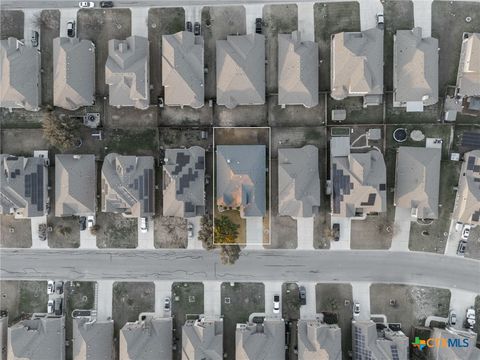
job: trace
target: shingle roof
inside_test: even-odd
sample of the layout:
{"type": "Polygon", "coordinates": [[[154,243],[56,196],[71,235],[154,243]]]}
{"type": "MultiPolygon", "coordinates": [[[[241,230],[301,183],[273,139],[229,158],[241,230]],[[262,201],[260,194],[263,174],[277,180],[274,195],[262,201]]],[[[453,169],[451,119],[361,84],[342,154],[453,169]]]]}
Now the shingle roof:
{"type": "Polygon", "coordinates": [[[432,37],[426,38],[422,38],[422,29],[417,27],[412,30],[398,30],[394,38],[394,73],[393,77],[394,81],[394,106],[401,106],[407,102],[423,102],[424,106],[432,105],[438,102],[438,40],[432,37]]]}
{"type": "Polygon", "coordinates": [[[188,320],[182,328],[182,359],[195,360],[202,360],[206,359],[211,360],[223,360],[223,320],[217,321],[195,320],[197,321],[188,320]]]}
{"type": "Polygon", "coordinates": [[[109,55],[105,67],[105,80],[109,87],[109,103],[113,106],[133,106],[140,109],[146,109],[149,105],[150,92],[149,83],[149,42],[147,38],[136,36],[131,36],[124,40],[119,40],[113,39],[108,42],[109,55]]]}
{"type": "MultiPolygon", "coordinates": [[[[332,190],[331,201],[332,215],[343,217],[355,217],[357,213],[366,214],[374,212],[386,212],[386,168],[383,156],[378,150],[372,149],[367,152],[353,153],[348,149],[348,153],[341,153],[337,156],[332,156],[331,161],[331,172],[332,190]]],[[[340,138],[332,138],[330,145],[334,147],[335,140],[340,138]]]]}
{"type": "Polygon", "coordinates": [[[299,320],[297,324],[298,334],[298,360],[342,360],[341,335],[341,329],[336,325],[328,325],[317,320],[299,320]]]}
{"type": "Polygon", "coordinates": [[[50,359],[61,360],[65,359],[65,326],[63,317],[46,317],[20,321],[8,329],[8,353],[7,358],[10,360],[43,360],[50,359]]]}
{"type": "Polygon", "coordinates": [[[216,59],[217,105],[224,105],[228,108],[233,108],[239,105],[261,105],[265,103],[265,39],[263,35],[255,34],[247,35],[231,35],[227,36],[227,40],[217,40],[216,47],[216,59]]]}
{"type": "Polygon", "coordinates": [[[307,145],[301,148],[290,148],[278,149],[278,209],[279,215],[284,215],[294,217],[310,217],[315,215],[317,210],[320,205],[320,184],[318,164],[318,148],[312,145],[307,145]]]}
{"type": "Polygon", "coordinates": [[[368,321],[352,321],[352,339],[353,357],[354,359],[367,357],[373,360],[408,360],[409,338],[401,332],[394,332],[387,328],[377,334],[376,323],[370,320],[368,321]]]}
{"type": "Polygon", "coordinates": [[[119,360],[149,360],[172,359],[172,318],[155,318],[133,323],[127,322],[120,332],[120,349],[119,360]]]}
{"type": "Polygon", "coordinates": [[[317,43],[310,41],[301,41],[300,33],[296,30],[290,34],[278,34],[278,105],[303,105],[308,108],[318,105],[318,47],[317,43]]]}
{"type": "Polygon", "coordinates": [[[440,173],[441,149],[437,148],[407,147],[400,147],[397,154],[396,173],[395,206],[403,208],[416,209],[416,216],[421,219],[434,219],[438,218],[439,181],[440,173]]]}
{"type": "Polygon", "coordinates": [[[463,223],[470,224],[480,224],[480,150],[475,150],[464,154],[464,160],[460,174],[456,203],[453,218],[463,223]]]}
{"type": "Polygon", "coordinates": [[[48,185],[48,170],[45,166],[45,159],[37,157],[18,157],[10,155],[0,154],[0,214],[16,213],[16,217],[24,217],[28,218],[42,216],[46,214],[46,205],[48,197],[48,193],[47,189],[48,185]]]}
{"type": "Polygon", "coordinates": [[[71,110],[75,110],[83,106],[89,106],[93,104],[95,100],[95,46],[90,40],[80,40],[76,38],[58,37],[53,40],[54,83],[54,105],[60,107],[71,110]]]}
{"type": "Polygon", "coordinates": [[[113,350],[113,320],[103,321],[91,321],[88,319],[73,319],[73,335],[72,339],[73,347],[73,360],[88,360],[92,359],[97,360],[112,360],[113,350]]]}
{"type": "Polygon", "coordinates": [[[457,83],[458,93],[462,96],[480,96],[480,33],[464,33],[462,44],[459,64],[457,78],[457,83]]]}
{"type": "Polygon", "coordinates": [[[373,28],[362,32],[344,32],[332,35],[331,52],[331,96],[338,101],[350,96],[383,95],[383,32],[377,28],[373,28]]]}
{"type": "Polygon", "coordinates": [[[102,211],[106,212],[123,213],[124,215],[136,217],[146,217],[154,215],[154,195],[155,177],[154,160],[152,156],[125,156],[114,153],[110,153],[105,157],[102,169],[102,181],[101,185],[102,197],[102,211]]]}
{"type": "Polygon", "coordinates": [[[188,149],[165,149],[165,163],[163,166],[163,216],[191,217],[204,215],[205,211],[205,150],[197,146],[193,146],[188,149]]]}
{"type": "Polygon", "coordinates": [[[201,108],[204,104],[204,46],[203,37],[194,35],[190,32],[182,31],[175,34],[162,36],[162,84],[165,88],[165,104],[172,106],[189,106],[193,108],[201,108]]]}
{"type": "Polygon", "coordinates": [[[95,212],[96,186],[96,172],[95,155],[74,155],[60,154],[55,156],[55,216],[59,217],[72,215],[83,216],[93,215],[95,212]]]}
{"type": "Polygon", "coordinates": [[[236,333],[236,354],[235,358],[238,360],[274,360],[283,359],[285,356],[285,349],[284,345],[285,341],[285,325],[283,320],[266,320],[261,324],[237,324],[236,333]]]}
{"type": "Polygon", "coordinates": [[[41,88],[40,65],[41,60],[40,55],[36,48],[26,46],[16,38],[10,37],[0,41],[0,107],[9,108],[22,108],[32,111],[38,111],[41,102],[40,97],[41,88]]]}
{"type": "Polygon", "coordinates": [[[242,217],[257,216],[264,216],[266,209],[266,149],[265,145],[218,145],[216,151],[216,168],[217,172],[216,179],[216,202],[218,206],[230,207],[235,208],[240,207],[240,213],[242,217]]]}

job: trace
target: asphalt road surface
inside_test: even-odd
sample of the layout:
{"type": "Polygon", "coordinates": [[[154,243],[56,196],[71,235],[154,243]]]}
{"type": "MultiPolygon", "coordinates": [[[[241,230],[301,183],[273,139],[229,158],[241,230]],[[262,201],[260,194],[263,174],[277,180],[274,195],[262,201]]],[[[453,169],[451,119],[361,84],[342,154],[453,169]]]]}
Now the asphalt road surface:
{"type": "Polygon", "coordinates": [[[101,250],[51,249],[0,249],[0,277],[5,280],[44,280],[52,278],[62,278],[66,280],[99,280],[103,279],[133,281],[173,280],[178,281],[202,281],[206,280],[229,281],[294,281],[345,282],[358,281],[413,284],[427,286],[460,289],[480,293],[480,262],[476,260],[418,252],[362,251],[348,251],[318,250],[314,251],[286,250],[242,251],[240,258],[234,265],[221,265],[218,252],[199,250],[132,250],[110,249],[101,250]]]}

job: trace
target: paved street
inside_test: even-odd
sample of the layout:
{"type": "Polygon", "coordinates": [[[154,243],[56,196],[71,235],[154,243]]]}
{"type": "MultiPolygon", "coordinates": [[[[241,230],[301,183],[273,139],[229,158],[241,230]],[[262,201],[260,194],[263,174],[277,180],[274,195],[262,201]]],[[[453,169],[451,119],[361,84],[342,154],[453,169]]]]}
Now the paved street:
{"type": "Polygon", "coordinates": [[[476,260],[420,252],[364,251],[346,251],[318,250],[314,251],[286,250],[242,251],[239,260],[233,265],[222,265],[217,251],[189,250],[133,250],[111,249],[99,250],[59,249],[2,249],[0,256],[0,276],[5,280],[46,280],[52,278],[62,278],[68,280],[149,280],[202,281],[208,280],[231,281],[263,281],[274,280],[281,281],[352,282],[357,281],[411,284],[444,288],[456,288],[474,292],[480,292],[480,262],[476,260]]]}

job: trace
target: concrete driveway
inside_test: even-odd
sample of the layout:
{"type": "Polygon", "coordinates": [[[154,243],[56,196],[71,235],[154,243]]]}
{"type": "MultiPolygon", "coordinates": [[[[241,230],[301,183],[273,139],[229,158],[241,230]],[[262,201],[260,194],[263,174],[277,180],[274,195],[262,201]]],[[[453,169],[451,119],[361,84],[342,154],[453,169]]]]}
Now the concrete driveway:
{"type": "Polygon", "coordinates": [[[160,314],[164,314],[164,316],[169,317],[171,313],[171,308],[173,300],[171,297],[173,281],[154,281],[155,289],[155,313],[160,314]],[[164,302],[166,297],[170,297],[170,311],[164,311],[164,302]]]}
{"type": "Polygon", "coordinates": [[[412,218],[410,209],[395,207],[395,216],[393,234],[390,250],[395,251],[409,251],[409,242],[410,230],[412,218]]]}
{"type": "Polygon", "coordinates": [[[313,242],[314,238],[314,217],[308,218],[297,218],[297,249],[308,250],[314,250],[313,242]]]}
{"type": "Polygon", "coordinates": [[[298,19],[298,29],[301,35],[302,41],[315,41],[314,12],[314,3],[313,2],[309,3],[297,3],[298,15],[297,13],[298,19]]]}
{"type": "Polygon", "coordinates": [[[189,21],[193,24],[192,25],[196,22],[202,23],[201,22],[201,15],[203,6],[196,6],[192,5],[190,6],[184,6],[185,18],[186,23],[187,22],[189,21]]]}
{"type": "Polygon", "coordinates": [[[47,234],[47,239],[43,241],[39,239],[39,225],[42,224],[47,224],[47,217],[45,216],[40,216],[42,217],[37,217],[31,218],[31,228],[32,244],[31,248],[36,249],[49,249],[48,240],[48,231],[47,234]]]}
{"type": "MultiPolygon", "coordinates": [[[[358,320],[370,320],[370,287],[371,283],[367,282],[353,282],[352,287],[353,301],[360,303],[360,314],[355,318],[358,320]]],[[[352,310],[353,312],[353,307],[352,310]]]]}
{"type": "Polygon", "coordinates": [[[359,0],[360,8],[360,23],[362,31],[367,30],[373,28],[377,26],[376,15],[379,13],[383,14],[383,6],[380,0],[359,0]]]}
{"type": "Polygon", "coordinates": [[[140,228],[140,219],[138,219],[137,223],[138,239],[137,248],[140,249],[153,249],[155,248],[154,243],[154,219],[152,218],[148,218],[147,221],[148,226],[147,227],[147,232],[143,233],[140,228]]]}
{"type": "Polygon", "coordinates": [[[211,318],[212,319],[217,319],[221,317],[221,281],[203,281],[204,289],[204,314],[207,319],[211,318]]]}
{"type": "Polygon", "coordinates": [[[148,38],[148,15],[149,7],[130,7],[131,15],[131,32],[132,36],[140,36],[148,38]]]}
{"type": "Polygon", "coordinates": [[[422,37],[431,37],[432,13],[432,0],[413,0],[414,10],[414,27],[422,27],[422,37]]]}
{"type": "Polygon", "coordinates": [[[97,248],[96,239],[96,235],[93,235],[89,229],[85,229],[80,231],[80,248],[85,249],[95,249],[97,248]]]}
{"type": "Polygon", "coordinates": [[[246,33],[249,34],[254,34],[255,32],[255,22],[256,18],[263,18],[263,4],[248,4],[244,5],[245,9],[246,19],[246,33]]]}
{"type": "Polygon", "coordinates": [[[97,280],[96,297],[96,302],[97,318],[100,322],[108,319],[112,317],[113,286],[114,280],[97,280]]]}
{"type": "Polygon", "coordinates": [[[340,224],[340,234],[339,241],[330,241],[330,249],[337,250],[350,250],[351,230],[351,224],[352,218],[345,218],[335,217],[331,216],[331,224],[337,223],[340,224]]]}
{"type": "Polygon", "coordinates": [[[265,293],[265,313],[267,318],[273,318],[282,319],[282,281],[269,281],[264,283],[265,293]],[[280,299],[280,310],[278,314],[274,314],[273,309],[273,303],[274,295],[279,295],[280,299]]]}
{"type": "Polygon", "coordinates": [[[449,230],[449,234],[447,240],[445,251],[445,255],[450,256],[460,256],[457,253],[458,246],[461,239],[461,230],[459,231],[458,232],[455,228],[456,222],[457,221],[452,219],[451,222],[449,230]]]}
{"type": "Polygon", "coordinates": [[[463,325],[465,320],[466,314],[466,310],[470,307],[475,305],[475,299],[477,294],[457,289],[450,289],[451,293],[450,303],[450,307],[456,314],[457,318],[457,322],[455,326],[452,326],[456,329],[463,329],[463,325]]]}
{"type": "Polygon", "coordinates": [[[298,285],[300,288],[301,286],[305,287],[306,293],[306,305],[300,306],[300,319],[314,319],[316,316],[316,282],[299,282],[298,285]]]}
{"type": "Polygon", "coordinates": [[[197,217],[189,218],[187,221],[193,225],[193,237],[187,237],[188,241],[187,246],[188,249],[193,249],[204,250],[202,242],[198,239],[198,234],[201,228],[201,218],[203,218],[199,216],[197,217]]]}
{"type": "Polygon", "coordinates": [[[67,37],[67,23],[70,21],[75,21],[75,24],[77,24],[77,16],[78,8],[64,8],[60,9],[60,36],[63,37],[67,37]]]}
{"type": "Polygon", "coordinates": [[[246,220],[246,243],[247,247],[251,245],[263,245],[263,217],[248,217],[246,220]]]}

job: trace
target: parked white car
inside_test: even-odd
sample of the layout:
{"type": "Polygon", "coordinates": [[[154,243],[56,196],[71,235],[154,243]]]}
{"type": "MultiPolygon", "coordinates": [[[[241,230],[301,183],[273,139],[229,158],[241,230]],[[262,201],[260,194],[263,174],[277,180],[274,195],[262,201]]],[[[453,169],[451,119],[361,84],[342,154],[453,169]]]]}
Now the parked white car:
{"type": "Polygon", "coordinates": [[[467,240],[469,236],[470,232],[471,226],[466,224],[463,228],[461,237],[463,240],[467,240]]]}
{"type": "Polygon", "coordinates": [[[89,228],[89,229],[93,227],[95,222],[94,221],[94,216],[87,216],[87,228],[89,228]]]}
{"type": "Polygon", "coordinates": [[[355,302],[353,306],[353,312],[354,316],[358,316],[360,313],[360,304],[357,302],[355,302]]]}
{"type": "Polygon", "coordinates": [[[140,231],[143,233],[147,233],[148,231],[148,221],[146,217],[140,217],[139,222],[140,220],[140,231]]]}
{"type": "Polygon", "coordinates": [[[273,313],[278,314],[280,311],[280,296],[278,295],[274,295],[273,304],[273,313]]]}
{"type": "Polygon", "coordinates": [[[193,230],[194,228],[192,223],[188,222],[187,225],[188,237],[189,239],[193,238],[193,230]]]}
{"type": "Polygon", "coordinates": [[[49,280],[47,284],[47,293],[48,295],[56,293],[55,292],[55,282],[53,280],[49,280]]]}
{"type": "Polygon", "coordinates": [[[47,304],[47,313],[49,314],[53,314],[55,309],[55,301],[53,300],[49,300],[47,304]]]}
{"type": "Polygon", "coordinates": [[[83,2],[79,2],[79,7],[82,8],[93,8],[95,6],[94,2],[90,1],[81,1],[83,2]]]}

